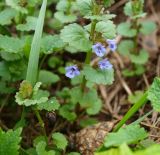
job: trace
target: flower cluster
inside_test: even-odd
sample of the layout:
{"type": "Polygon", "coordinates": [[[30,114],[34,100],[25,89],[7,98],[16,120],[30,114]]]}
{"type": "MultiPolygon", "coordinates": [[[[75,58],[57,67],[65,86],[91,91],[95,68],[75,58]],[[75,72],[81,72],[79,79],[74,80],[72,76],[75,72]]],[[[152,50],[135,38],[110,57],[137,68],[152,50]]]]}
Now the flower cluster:
{"type": "MultiPolygon", "coordinates": [[[[92,48],[93,51],[97,56],[102,57],[105,55],[106,51],[106,50],[105,46],[100,43],[97,43],[93,45],[92,48]]],[[[107,70],[112,69],[113,65],[106,59],[101,59],[103,60],[99,61],[98,65],[101,70],[107,70]]],[[[112,52],[113,52],[115,51],[117,47],[115,39],[107,39],[106,43],[107,42],[109,47],[112,52]]]]}
{"type": "MultiPolygon", "coordinates": [[[[80,73],[80,72],[77,66],[75,65],[71,66],[69,66],[65,68],[66,74],[65,73],[66,77],[70,78],[74,78],[74,77],[79,75],[80,73]]],[[[102,57],[105,55],[106,51],[106,50],[105,46],[100,43],[97,43],[93,45],[92,48],[93,51],[97,56],[102,57]]],[[[113,65],[109,62],[109,60],[105,58],[98,62],[98,65],[101,70],[108,70],[112,69],[113,65]]],[[[114,52],[115,51],[117,47],[115,39],[107,39],[107,42],[109,47],[112,52],[114,52]]]]}

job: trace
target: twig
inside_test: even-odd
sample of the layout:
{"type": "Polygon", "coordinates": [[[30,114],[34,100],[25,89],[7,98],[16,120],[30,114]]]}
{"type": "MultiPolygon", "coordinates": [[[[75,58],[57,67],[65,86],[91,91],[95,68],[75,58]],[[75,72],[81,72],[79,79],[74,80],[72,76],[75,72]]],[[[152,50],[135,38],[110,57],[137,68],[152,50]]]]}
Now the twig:
{"type": "Polygon", "coordinates": [[[111,107],[110,102],[108,102],[107,93],[106,93],[106,89],[105,86],[101,85],[99,86],[99,90],[100,90],[101,94],[105,102],[104,106],[105,106],[105,109],[108,109],[108,110],[110,113],[113,113],[112,107],[111,107]],[[106,107],[108,107],[106,108],[106,107]],[[106,106],[105,105],[106,105],[106,106]]]}
{"type": "Polygon", "coordinates": [[[118,77],[120,81],[120,82],[127,93],[128,95],[132,95],[132,92],[128,85],[122,77],[120,71],[118,69],[116,72],[118,77]]]}

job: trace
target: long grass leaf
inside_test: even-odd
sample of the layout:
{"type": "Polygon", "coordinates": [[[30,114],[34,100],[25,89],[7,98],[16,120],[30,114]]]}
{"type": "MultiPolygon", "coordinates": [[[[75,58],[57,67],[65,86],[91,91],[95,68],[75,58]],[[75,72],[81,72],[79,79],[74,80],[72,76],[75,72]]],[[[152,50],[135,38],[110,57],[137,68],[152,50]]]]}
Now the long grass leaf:
{"type": "Polygon", "coordinates": [[[47,3],[47,0],[43,0],[43,3],[41,7],[37,23],[33,39],[32,43],[31,48],[29,59],[27,73],[26,80],[30,82],[32,85],[36,85],[35,84],[37,80],[38,69],[39,57],[40,49],[40,45],[43,29],[45,15],[47,3]]]}

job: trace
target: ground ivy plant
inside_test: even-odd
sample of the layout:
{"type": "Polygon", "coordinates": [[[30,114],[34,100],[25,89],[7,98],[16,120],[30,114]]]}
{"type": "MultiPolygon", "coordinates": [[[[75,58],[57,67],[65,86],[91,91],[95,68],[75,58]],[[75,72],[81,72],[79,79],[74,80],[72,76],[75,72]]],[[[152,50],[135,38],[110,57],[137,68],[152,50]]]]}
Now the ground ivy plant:
{"type": "MultiPolygon", "coordinates": [[[[66,1],[62,0],[57,3],[57,11],[54,15],[55,19],[62,23],[60,33],[56,35],[42,35],[47,4],[47,0],[43,0],[43,2],[38,18],[28,16],[28,11],[33,11],[32,9],[28,9],[18,3],[7,3],[10,7],[16,10],[15,12],[18,13],[18,17],[16,29],[21,33],[25,33],[31,31],[35,31],[34,36],[27,35],[24,37],[15,39],[14,37],[6,36],[1,35],[3,43],[0,48],[8,51],[7,55],[3,54],[3,58],[9,59],[9,61],[16,60],[20,57],[28,58],[28,65],[26,64],[26,70],[21,70],[26,72],[21,79],[24,79],[20,85],[19,91],[16,94],[15,98],[18,105],[23,106],[22,116],[19,122],[15,125],[15,129],[25,126],[25,120],[28,110],[34,112],[41,127],[43,136],[36,138],[33,148],[26,151],[22,149],[21,151],[29,153],[31,152],[35,152],[39,155],[44,154],[52,154],[64,152],[68,143],[64,135],[58,132],[54,132],[52,135],[53,142],[49,145],[51,149],[48,149],[48,144],[49,140],[46,133],[45,124],[41,115],[41,111],[53,111],[57,110],[58,115],[70,122],[74,122],[80,114],[85,112],[88,115],[93,115],[98,114],[101,109],[102,103],[95,86],[99,84],[109,85],[113,83],[114,79],[114,75],[113,66],[107,57],[107,54],[114,52],[117,48],[115,39],[116,35],[116,31],[114,23],[112,21],[115,15],[104,12],[106,7],[110,6],[113,2],[102,1],[102,2],[92,0],[74,1],[70,0],[66,1]],[[75,61],[67,63],[64,69],[61,73],[64,73],[65,77],[71,79],[71,83],[73,84],[73,88],[65,88],[52,97],[49,92],[40,88],[42,85],[44,89],[49,84],[57,82],[60,78],[49,71],[41,69],[47,55],[59,50],[63,50],[72,53],[84,52],[86,56],[84,62],[75,61]],[[85,19],[90,21],[88,25],[82,25],[75,22],[77,18],[73,14],[76,10],[76,15],[78,15],[85,19]],[[97,56],[100,60],[93,66],[90,65],[92,59],[96,58],[97,56]],[[62,105],[57,99],[65,99],[62,105]],[[20,51],[18,55],[17,52],[22,50],[25,52],[23,56],[20,51]],[[11,43],[11,49],[6,42],[6,41],[11,43]],[[25,23],[21,23],[21,20],[25,20],[25,23]],[[107,46],[110,49],[107,51],[107,46]],[[17,46],[19,44],[22,46],[17,46]]],[[[17,14],[7,15],[8,17],[7,21],[1,21],[5,24],[10,24],[10,20],[15,18],[17,14]]],[[[59,60],[52,57],[48,63],[54,67],[59,60]]],[[[30,7],[26,2],[25,6],[30,7]]],[[[5,65],[4,61],[1,65],[5,65]]]]}
{"type": "Polygon", "coordinates": [[[147,63],[149,56],[148,52],[139,45],[138,40],[140,35],[148,35],[153,32],[156,28],[156,24],[154,22],[150,21],[143,21],[143,19],[146,15],[147,14],[143,11],[144,7],[144,0],[131,0],[127,2],[124,7],[124,13],[128,18],[129,16],[129,21],[125,22],[119,24],[117,28],[118,33],[126,39],[122,40],[118,47],[118,51],[125,57],[127,57],[130,59],[131,63],[131,64],[128,68],[123,70],[123,75],[128,76],[142,75],[145,71],[145,66],[143,66],[147,63]]]}
{"type": "MultiPolygon", "coordinates": [[[[11,130],[3,131],[0,127],[0,154],[4,155],[7,154],[15,155],[19,154],[36,155],[58,155],[62,154],[73,155],[79,155],[79,152],[69,152],[68,149],[69,142],[62,130],[54,129],[51,131],[46,131],[46,123],[44,115],[56,114],[59,118],[57,125],[61,121],[64,129],[67,123],[73,125],[78,122],[81,128],[91,124],[97,123],[97,120],[92,117],[100,112],[102,105],[102,101],[97,90],[97,85],[111,85],[114,80],[114,65],[109,58],[117,50],[116,39],[116,27],[113,22],[114,14],[110,14],[107,10],[114,2],[114,0],[33,0],[8,0],[0,3],[0,31],[0,92],[5,98],[1,97],[2,103],[0,108],[0,112],[6,104],[9,98],[15,94],[15,103],[11,106],[19,106],[22,110],[21,117],[11,130]],[[30,148],[21,145],[23,132],[32,121],[27,119],[30,114],[36,117],[32,119],[38,121],[39,135],[34,140],[30,148]],[[74,54],[81,54],[86,58],[71,59],[74,54]],[[56,5],[54,16],[51,10],[46,8],[51,8],[56,5]],[[79,120],[83,116],[87,116],[87,120],[79,120]],[[64,54],[69,55],[69,59],[65,60],[64,54]],[[64,84],[65,87],[59,86],[60,82],[64,84]],[[95,59],[95,63],[90,63],[95,59]]],[[[121,154],[123,150],[128,154],[141,154],[141,151],[132,152],[127,145],[133,144],[138,146],[140,141],[146,140],[148,136],[147,132],[137,124],[143,119],[151,113],[148,113],[137,121],[123,128],[121,128],[130,117],[134,115],[137,110],[149,100],[152,104],[154,110],[160,111],[159,101],[160,79],[156,77],[151,87],[146,93],[141,95],[133,106],[104,141],[103,149],[96,153],[97,155],[114,153],[121,154]]],[[[137,38],[139,33],[147,34],[156,28],[153,23],[139,22],[139,19],[145,15],[142,11],[143,5],[143,1],[129,1],[125,7],[125,14],[131,17],[131,23],[123,23],[118,26],[118,33],[130,39],[126,41],[121,42],[118,48],[120,52],[129,57],[133,64],[133,70],[125,71],[125,75],[137,75],[142,74],[143,66],[146,62],[148,57],[145,51],[140,49],[137,43],[137,38]],[[134,43],[131,39],[134,38],[134,43]]],[[[143,151],[144,155],[152,151],[159,151],[158,146],[154,145],[143,151]]]]}

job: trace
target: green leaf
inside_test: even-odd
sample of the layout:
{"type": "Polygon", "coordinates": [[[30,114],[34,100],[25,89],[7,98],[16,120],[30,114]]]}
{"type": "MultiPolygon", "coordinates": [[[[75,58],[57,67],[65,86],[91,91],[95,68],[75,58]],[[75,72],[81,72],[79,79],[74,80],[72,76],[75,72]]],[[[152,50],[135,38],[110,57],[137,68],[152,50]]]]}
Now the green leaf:
{"type": "Polygon", "coordinates": [[[44,143],[46,139],[45,136],[39,136],[35,138],[33,142],[33,146],[36,147],[39,142],[44,141],[44,143]]]}
{"type": "Polygon", "coordinates": [[[108,85],[112,84],[114,80],[114,73],[113,69],[109,70],[99,70],[101,69],[96,70],[89,66],[85,66],[83,72],[85,76],[86,80],[93,82],[97,84],[101,84],[108,85]]]}
{"type": "Polygon", "coordinates": [[[36,25],[37,21],[37,18],[36,17],[28,16],[26,19],[26,23],[24,24],[20,24],[16,26],[17,30],[24,31],[28,31],[35,30],[36,25]]]}
{"type": "Polygon", "coordinates": [[[54,111],[59,109],[60,105],[57,100],[56,98],[52,97],[52,98],[47,101],[48,102],[37,104],[37,108],[40,110],[54,111]]]}
{"type": "Polygon", "coordinates": [[[0,25],[7,25],[11,24],[11,20],[17,15],[17,13],[14,9],[8,8],[0,12],[0,25]]]}
{"type": "Polygon", "coordinates": [[[109,21],[104,22],[106,21],[101,21],[96,24],[96,31],[102,34],[102,36],[106,39],[111,39],[115,38],[116,34],[116,28],[112,21],[108,20],[109,21]]]}
{"type": "Polygon", "coordinates": [[[118,46],[118,50],[120,53],[121,54],[124,56],[129,57],[130,56],[130,52],[132,52],[134,48],[134,42],[130,40],[125,40],[121,42],[120,43],[118,46]]]}
{"type": "Polygon", "coordinates": [[[103,0],[104,2],[105,7],[109,7],[116,2],[114,1],[116,0],[103,0]]]}
{"type": "Polygon", "coordinates": [[[77,116],[75,112],[73,112],[75,108],[75,105],[71,104],[66,104],[68,105],[62,105],[64,106],[60,107],[59,112],[60,116],[61,116],[71,122],[73,122],[76,118],[77,116]]]}
{"type": "Polygon", "coordinates": [[[58,132],[57,133],[53,133],[52,135],[53,143],[58,147],[56,148],[63,149],[63,151],[66,147],[68,143],[68,142],[65,136],[62,134],[58,132]]]}
{"type": "Polygon", "coordinates": [[[139,101],[142,96],[143,96],[144,92],[142,91],[135,91],[134,94],[128,96],[128,101],[133,104],[139,101]]]}
{"type": "Polygon", "coordinates": [[[80,88],[81,87],[75,87],[73,88],[69,91],[71,98],[72,103],[76,104],[77,102],[78,104],[79,100],[83,97],[83,93],[80,88]]]}
{"type": "Polygon", "coordinates": [[[87,51],[91,50],[91,43],[89,39],[89,34],[79,25],[75,23],[73,24],[71,24],[64,27],[65,28],[61,30],[61,38],[64,42],[69,44],[69,46],[71,46],[75,48],[76,49],[82,50],[83,51],[87,51]]]}
{"type": "Polygon", "coordinates": [[[56,10],[64,12],[67,11],[68,5],[69,5],[69,1],[63,0],[59,0],[59,1],[56,6],[56,10]]]}
{"type": "Polygon", "coordinates": [[[86,16],[87,15],[92,15],[93,6],[92,1],[93,0],[77,0],[77,7],[79,10],[81,14],[86,16]]]}
{"type": "Polygon", "coordinates": [[[160,145],[158,144],[153,145],[145,149],[137,150],[133,152],[126,144],[121,144],[121,146],[117,148],[112,148],[108,150],[100,152],[97,152],[93,154],[96,155],[149,155],[153,154],[155,155],[159,155],[160,149],[160,145]]]}
{"type": "Polygon", "coordinates": [[[13,130],[9,130],[6,132],[2,131],[2,129],[0,129],[0,155],[17,155],[20,153],[18,152],[20,145],[19,147],[20,140],[21,142],[21,137],[20,137],[22,130],[21,128],[18,129],[14,131],[13,130]]]}
{"type": "Polygon", "coordinates": [[[144,1],[142,0],[141,0],[134,2],[130,1],[125,4],[124,11],[125,15],[131,17],[132,19],[145,17],[146,15],[147,14],[143,12],[143,8],[144,4],[143,5],[144,1]]]}
{"type": "Polygon", "coordinates": [[[65,12],[58,11],[60,12],[56,12],[54,15],[56,19],[57,19],[62,23],[71,23],[77,20],[77,17],[75,15],[71,14],[67,15],[63,13],[65,12]]]}
{"type": "Polygon", "coordinates": [[[119,24],[117,28],[117,32],[121,35],[127,37],[132,37],[136,36],[137,30],[132,28],[131,27],[131,23],[127,22],[125,22],[120,24],[119,24]]]}
{"type": "Polygon", "coordinates": [[[27,9],[23,7],[20,6],[19,0],[6,0],[6,4],[12,8],[18,11],[19,12],[26,14],[28,13],[27,9]]]}
{"type": "Polygon", "coordinates": [[[124,12],[126,16],[128,16],[132,17],[133,16],[132,7],[132,2],[127,2],[124,7],[124,12]]]}
{"type": "MultiPolygon", "coordinates": [[[[56,10],[57,10],[61,12],[68,13],[68,12],[72,13],[75,9],[75,3],[77,2],[64,0],[59,0],[56,6],[56,10]]],[[[77,9],[76,10],[77,12],[77,9]]]]}
{"type": "Polygon", "coordinates": [[[52,35],[54,36],[50,35],[46,35],[48,36],[43,37],[41,41],[41,49],[44,54],[51,54],[53,52],[58,51],[62,49],[63,49],[63,48],[65,45],[63,41],[62,40],[59,35],[52,35]]]}
{"type": "Polygon", "coordinates": [[[28,65],[26,80],[30,82],[33,86],[37,82],[38,70],[39,57],[40,51],[41,39],[43,30],[45,14],[46,13],[47,1],[48,0],[43,0],[43,2],[40,10],[39,15],[36,26],[35,32],[34,34],[32,43],[30,53],[28,65]]]}
{"type": "Polygon", "coordinates": [[[106,21],[111,19],[117,16],[113,14],[103,14],[105,15],[101,14],[103,15],[92,15],[84,16],[84,18],[92,20],[102,21],[106,21]]]}
{"type": "Polygon", "coordinates": [[[48,66],[52,68],[53,68],[57,67],[63,63],[60,58],[53,56],[49,58],[48,62],[48,66]]]}
{"type": "Polygon", "coordinates": [[[7,86],[6,82],[5,82],[1,80],[0,83],[0,94],[9,94],[14,92],[15,90],[16,89],[8,86],[7,86]]]}
{"type": "Polygon", "coordinates": [[[56,152],[54,150],[46,151],[45,147],[46,149],[46,143],[47,142],[41,141],[37,144],[36,149],[37,155],[56,155],[56,152]]]}
{"type": "Polygon", "coordinates": [[[154,109],[155,110],[159,112],[160,112],[160,78],[156,77],[158,78],[155,78],[149,90],[148,91],[148,97],[147,97],[151,102],[152,105],[154,109]]]}
{"type": "Polygon", "coordinates": [[[129,56],[132,62],[136,64],[145,64],[147,62],[149,55],[147,51],[143,49],[138,52],[140,53],[136,55],[134,54],[130,54],[130,56],[129,56]]]}
{"type": "Polygon", "coordinates": [[[11,53],[4,51],[0,51],[0,54],[3,59],[7,61],[13,61],[18,60],[22,58],[22,53],[11,53]]]}
{"type": "Polygon", "coordinates": [[[143,129],[145,128],[140,128],[140,126],[138,125],[129,125],[123,128],[119,129],[119,131],[115,133],[109,133],[105,138],[104,146],[108,148],[109,147],[114,146],[118,146],[122,144],[122,143],[133,144],[137,143],[140,140],[142,140],[147,137],[147,132],[143,129]]]}
{"type": "Polygon", "coordinates": [[[124,69],[122,72],[123,75],[127,77],[131,77],[137,75],[137,76],[142,75],[145,71],[145,70],[144,66],[136,64],[134,64],[135,68],[130,70],[131,69],[124,69]]]}
{"type": "Polygon", "coordinates": [[[6,52],[13,53],[17,53],[21,51],[22,51],[22,50],[24,46],[24,42],[21,40],[15,37],[11,37],[0,35],[0,49],[6,52]]]}
{"type": "Polygon", "coordinates": [[[148,35],[153,32],[154,32],[156,28],[156,24],[154,22],[150,21],[145,21],[141,23],[141,25],[140,32],[144,34],[144,35],[148,35]]]}
{"type": "Polygon", "coordinates": [[[120,144],[122,145],[118,148],[112,148],[106,151],[98,152],[93,155],[134,155],[130,149],[126,144],[120,144]]]}
{"type": "Polygon", "coordinates": [[[1,61],[0,64],[0,77],[2,77],[6,80],[10,80],[11,77],[7,63],[3,61],[1,61]]]}
{"type": "Polygon", "coordinates": [[[50,84],[48,85],[55,83],[60,80],[58,76],[58,75],[55,74],[49,71],[45,70],[40,70],[39,75],[38,81],[43,83],[44,84],[50,84]]]}
{"type": "Polygon", "coordinates": [[[98,120],[94,118],[86,118],[88,119],[84,119],[80,121],[80,125],[82,128],[93,125],[99,122],[98,121],[98,120]]]}
{"type": "Polygon", "coordinates": [[[39,81],[38,84],[37,82],[33,89],[33,92],[31,88],[31,92],[28,93],[31,94],[32,92],[32,96],[28,95],[30,96],[23,97],[22,95],[26,90],[27,88],[27,91],[29,87],[30,89],[30,87],[21,85],[20,90],[21,91],[17,92],[15,98],[16,98],[16,102],[20,105],[22,105],[29,106],[38,104],[43,103],[48,101],[48,94],[46,95],[47,94],[39,90],[39,88],[41,84],[39,81]],[[25,88],[21,90],[22,86],[25,88]]]}
{"type": "Polygon", "coordinates": [[[98,113],[99,113],[100,109],[101,111],[102,104],[101,100],[99,98],[96,90],[94,89],[92,90],[91,90],[87,93],[84,94],[82,98],[79,98],[80,105],[84,108],[85,108],[87,113],[90,115],[94,115],[98,113]]]}
{"type": "Polygon", "coordinates": [[[147,149],[138,151],[133,155],[151,155],[151,154],[155,155],[159,155],[160,149],[160,145],[158,144],[154,144],[156,145],[152,145],[152,146],[147,148],[147,149]]]}
{"type": "Polygon", "coordinates": [[[142,75],[145,71],[145,67],[139,64],[135,64],[135,75],[142,75]]]}

